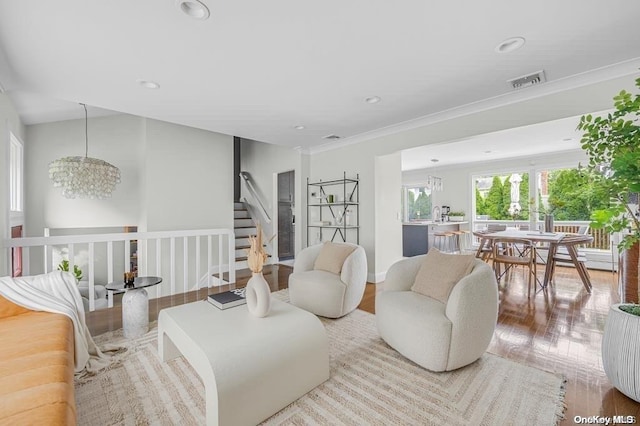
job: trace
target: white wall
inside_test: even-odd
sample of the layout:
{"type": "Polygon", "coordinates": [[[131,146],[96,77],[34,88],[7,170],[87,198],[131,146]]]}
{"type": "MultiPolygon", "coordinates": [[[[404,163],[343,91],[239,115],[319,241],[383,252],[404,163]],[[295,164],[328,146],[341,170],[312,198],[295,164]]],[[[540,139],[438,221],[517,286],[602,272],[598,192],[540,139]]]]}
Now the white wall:
{"type": "MultiPolygon", "coordinates": [[[[298,150],[246,139],[241,139],[241,170],[249,172],[252,178],[252,182],[270,215],[272,220],[272,231],[277,233],[277,181],[273,177],[279,173],[293,170],[295,174],[295,215],[296,219],[295,230],[295,253],[299,252],[302,247],[302,238],[303,230],[301,217],[306,213],[306,209],[302,208],[306,205],[301,194],[306,190],[306,175],[303,175],[302,164],[302,155],[298,150]]],[[[245,184],[241,181],[241,195],[249,200],[251,199],[245,184]]]]}
{"type": "MultiPolygon", "coordinates": [[[[360,201],[361,205],[361,243],[367,252],[370,273],[375,273],[375,236],[376,232],[374,219],[375,199],[374,187],[375,175],[374,163],[377,156],[386,155],[408,148],[465,139],[476,135],[564,118],[607,109],[611,107],[611,98],[623,88],[632,88],[634,84],[634,77],[624,77],[527,100],[412,129],[375,138],[328,151],[314,153],[310,159],[310,173],[314,179],[329,179],[341,176],[344,169],[349,174],[359,173],[361,181],[360,201]]],[[[448,204],[455,205],[462,202],[454,198],[438,204],[448,204]]]]}
{"type": "Polygon", "coordinates": [[[43,236],[43,228],[80,228],[137,225],[140,217],[141,181],[140,166],[143,158],[144,136],[144,118],[124,114],[105,117],[89,118],[88,125],[89,148],[88,153],[89,157],[102,159],[118,167],[121,172],[121,183],[117,185],[110,199],[99,200],[83,199],[68,199],[62,196],[60,188],[54,188],[48,176],[48,164],[55,159],[70,156],[85,156],[85,123],[82,119],[40,124],[27,126],[27,140],[25,152],[26,172],[26,231],[28,236],[43,236]]]}
{"type": "MultiPolygon", "coordinates": [[[[346,178],[355,178],[358,174],[360,179],[359,188],[359,208],[360,244],[366,251],[369,275],[375,274],[375,189],[374,156],[369,152],[363,152],[359,144],[346,147],[342,149],[314,154],[310,157],[310,181],[341,179],[346,171],[346,178]]],[[[314,237],[312,233],[310,244],[314,244],[314,237]]],[[[355,243],[355,240],[349,239],[349,242],[355,243]]]]}
{"type": "Polygon", "coordinates": [[[376,157],[375,162],[375,275],[367,279],[372,282],[379,282],[384,281],[388,268],[394,263],[402,258],[402,232],[401,209],[401,154],[399,152],[389,155],[376,157]]]}
{"type": "MultiPolygon", "coordinates": [[[[28,236],[42,236],[44,228],[94,228],[138,226],[139,231],[183,230],[213,228],[233,228],[233,187],[232,183],[233,165],[233,141],[231,136],[124,114],[89,119],[89,156],[106,160],[121,169],[122,178],[111,198],[103,200],[65,199],[58,188],[53,188],[48,175],[48,162],[64,156],[84,155],[84,120],[73,120],[28,126],[25,152],[26,172],[26,231],[28,236]]],[[[30,250],[31,272],[42,272],[42,251],[30,250]]]]}
{"type": "MultiPolygon", "coordinates": [[[[25,135],[25,129],[10,99],[6,94],[0,93],[0,198],[0,239],[4,240],[10,237],[9,208],[9,172],[8,168],[9,146],[9,132],[14,133],[26,146],[25,135]]],[[[3,249],[0,254],[0,276],[9,275],[10,269],[7,261],[9,254],[8,250],[3,249]]]]}
{"type": "Polygon", "coordinates": [[[233,137],[221,134],[155,120],[146,120],[146,147],[144,159],[144,168],[145,204],[148,231],[179,230],[215,228],[233,228],[233,137]]]}

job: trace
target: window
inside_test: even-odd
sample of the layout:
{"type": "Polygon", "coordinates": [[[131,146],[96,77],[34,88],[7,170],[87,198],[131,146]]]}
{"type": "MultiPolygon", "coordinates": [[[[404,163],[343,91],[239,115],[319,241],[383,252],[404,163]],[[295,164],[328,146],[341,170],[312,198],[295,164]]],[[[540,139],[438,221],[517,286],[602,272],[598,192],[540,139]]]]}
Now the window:
{"type": "Polygon", "coordinates": [[[590,221],[591,211],[607,208],[609,204],[609,198],[605,189],[597,182],[591,179],[589,175],[576,169],[560,169],[539,172],[538,177],[540,184],[539,197],[545,213],[553,214],[555,220],[564,221],[590,221]]]}
{"type": "Polygon", "coordinates": [[[23,172],[23,145],[11,132],[10,135],[9,178],[10,212],[23,212],[23,172]]]}
{"type": "Polygon", "coordinates": [[[587,174],[575,168],[553,169],[549,168],[519,170],[484,174],[473,177],[473,185],[475,208],[473,219],[473,230],[483,229],[493,223],[522,228],[526,226],[530,229],[541,229],[546,215],[553,215],[555,232],[576,233],[586,230],[594,238],[594,242],[586,247],[593,249],[609,250],[610,246],[609,236],[605,230],[588,228],[592,212],[606,207],[609,201],[605,190],[587,174]],[[519,180],[519,188],[515,188],[513,184],[519,180]],[[514,196],[518,204],[514,205],[514,196]]]}
{"type": "Polygon", "coordinates": [[[476,220],[512,220],[529,221],[529,173],[515,171],[511,173],[490,174],[474,177],[475,201],[475,214],[474,216],[476,220]]]}
{"type": "Polygon", "coordinates": [[[412,186],[403,187],[403,216],[405,222],[413,221],[432,219],[432,196],[431,191],[427,189],[425,185],[418,185],[412,186]]]}

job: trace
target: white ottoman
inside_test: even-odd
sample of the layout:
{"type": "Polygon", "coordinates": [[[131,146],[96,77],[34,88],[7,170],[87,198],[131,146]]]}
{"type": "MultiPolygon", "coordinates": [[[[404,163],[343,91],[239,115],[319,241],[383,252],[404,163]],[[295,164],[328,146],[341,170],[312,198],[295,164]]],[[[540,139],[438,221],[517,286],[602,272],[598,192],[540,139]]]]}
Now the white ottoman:
{"type": "Polygon", "coordinates": [[[158,349],[161,359],[165,361],[183,355],[204,381],[207,425],[255,425],[279,411],[329,378],[329,361],[327,336],[323,325],[315,315],[273,298],[270,314],[264,318],[254,317],[248,313],[246,305],[222,310],[204,301],[187,304],[161,310],[158,321],[158,349]]]}

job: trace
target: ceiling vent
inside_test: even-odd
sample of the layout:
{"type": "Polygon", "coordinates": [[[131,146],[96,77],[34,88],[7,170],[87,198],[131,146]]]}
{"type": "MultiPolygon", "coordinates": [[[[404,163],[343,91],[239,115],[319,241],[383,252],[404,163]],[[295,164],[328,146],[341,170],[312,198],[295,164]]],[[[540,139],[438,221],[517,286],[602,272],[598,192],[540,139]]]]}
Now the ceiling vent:
{"type": "Polygon", "coordinates": [[[324,136],[323,139],[330,140],[337,140],[341,138],[340,136],[333,134],[329,134],[331,135],[324,136]]]}
{"type": "Polygon", "coordinates": [[[515,78],[507,81],[513,89],[520,89],[531,86],[546,82],[544,70],[541,71],[515,78]]]}

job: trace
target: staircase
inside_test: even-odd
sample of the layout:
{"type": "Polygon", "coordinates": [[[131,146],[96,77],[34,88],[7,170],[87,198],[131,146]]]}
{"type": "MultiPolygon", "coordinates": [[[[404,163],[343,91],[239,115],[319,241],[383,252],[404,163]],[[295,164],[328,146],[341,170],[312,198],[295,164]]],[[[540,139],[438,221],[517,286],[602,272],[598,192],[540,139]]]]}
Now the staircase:
{"type": "Polygon", "coordinates": [[[257,229],[255,223],[251,217],[249,212],[243,202],[234,202],[234,215],[235,249],[236,270],[246,269],[248,268],[246,251],[250,246],[248,237],[257,233],[257,229]]]}

